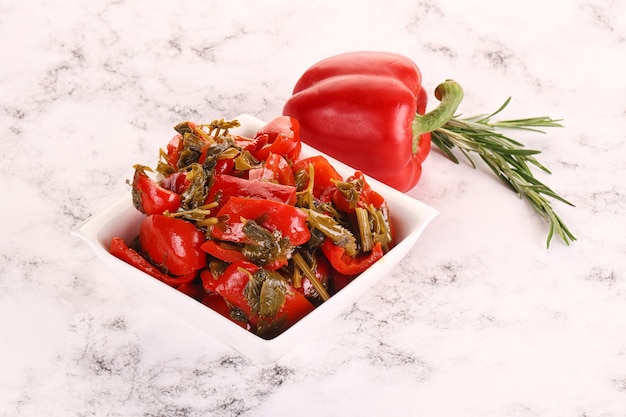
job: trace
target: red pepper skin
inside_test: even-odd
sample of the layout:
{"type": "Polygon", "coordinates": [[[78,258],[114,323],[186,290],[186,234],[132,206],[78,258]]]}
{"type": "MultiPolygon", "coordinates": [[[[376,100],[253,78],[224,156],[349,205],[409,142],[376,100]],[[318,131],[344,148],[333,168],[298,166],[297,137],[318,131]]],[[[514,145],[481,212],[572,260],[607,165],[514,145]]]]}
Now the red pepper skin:
{"type": "Polygon", "coordinates": [[[248,260],[246,256],[239,250],[226,248],[220,245],[220,242],[212,240],[207,240],[200,248],[216,258],[226,262],[231,263],[238,261],[244,261],[248,260]]]}
{"type": "Polygon", "coordinates": [[[186,275],[175,277],[166,274],[162,272],[135,250],[127,246],[123,239],[115,236],[112,240],[109,252],[114,256],[120,259],[138,269],[174,288],[179,288],[183,285],[189,283],[194,279],[196,275],[195,271],[186,275]]]}
{"type": "Polygon", "coordinates": [[[425,110],[427,97],[421,85],[421,74],[417,66],[410,59],[393,53],[364,51],[337,55],[321,61],[309,68],[296,83],[293,93],[284,106],[283,113],[299,120],[302,141],[332,156],[401,191],[407,191],[416,185],[421,175],[421,163],[427,154],[430,146],[430,134],[420,136],[418,151],[413,153],[413,137],[412,124],[416,114],[425,110]]]}
{"type": "Polygon", "coordinates": [[[308,301],[304,295],[292,288],[287,291],[284,303],[274,317],[263,317],[253,314],[252,310],[245,296],[245,289],[249,281],[250,275],[261,268],[252,263],[244,261],[236,261],[227,266],[223,273],[217,278],[208,270],[203,270],[200,275],[205,289],[209,293],[213,292],[222,296],[225,301],[237,308],[248,318],[250,324],[256,327],[260,324],[266,325],[272,322],[283,323],[282,330],[286,329],[307,314],[316,307],[308,301]]]}
{"type": "MultiPolygon", "coordinates": [[[[241,261],[251,261],[248,257],[243,254],[242,250],[238,250],[234,248],[227,248],[222,245],[221,242],[213,240],[207,240],[201,247],[201,249],[219,260],[230,263],[241,261]]],[[[288,264],[289,258],[284,256],[280,256],[275,259],[263,265],[264,268],[268,270],[276,270],[288,264]]]]}
{"type": "Polygon", "coordinates": [[[304,171],[308,173],[309,166],[312,166],[314,174],[313,195],[319,199],[323,192],[329,188],[334,186],[334,181],[343,181],[342,177],[329,162],[326,158],[320,155],[310,157],[300,160],[293,164],[293,171],[296,176],[300,171],[304,171]]]}
{"type": "Polygon", "coordinates": [[[264,144],[251,153],[257,160],[265,160],[271,152],[272,153],[286,156],[290,159],[296,159],[299,155],[299,147],[296,146],[300,141],[300,126],[298,120],[287,116],[278,116],[259,129],[255,135],[255,139],[260,140],[264,144]]]}
{"type": "Polygon", "coordinates": [[[334,244],[331,239],[326,238],[320,248],[335,270],[344,275],[355,275],[364,271],[381,258],[382,258],[383,254],[382,246],[380,242],[376,243],[371,252],[356,257],[348,256],[343,248],[334,244]]]}
{"type": "Polygon", "coordinates": [[[178,170],[178,162],[181,152],[183,148],[183,138],[181,134],[177,134],[170,140],[167,146],[167,159],[166,157],[167,164],[171,166],[174,170],[178,170]]]}
{"type": "MultiPolygon", "coordinates": [[[[431,132],[427,132],[420,135],[418,142],[418,148],[415,156],[420,162],[424,162],[428,155],[430,151],[431,147],[431,132]]],[[[426,91],[423,87],[420,87],[417,97],[417,114],[424,115],[426,112],[428,100],[428,95],[426,91]]]]}
{"type": "Polygon", "coordinates": [[[202,301],[206,294],[206,292],[203,287],[199,279],[195,279],[200,274],[193,273],[194,280],[183,283],[176,287],[177,290],[194,299],[197,301],[202,301]]]}
{"type": "Polygon", "coordinates": [[[247,243],[247,238],[243,231],[243,219],[256,221],[259,225],[272,232],[279,231],[283,237],[287,237],[293,246],[302,245],[310,239],[310,233],[306,221],[307,216],[304,211],[294,206],[276,201],[236,197],[230,197],[217,214],[217,216],[221,221],[212,228],[211,233],[214,238],[239,243],[247,243]]]}
{"type": "MultiPolygon", "coordinates": [[[[231,174],[234,170],[235,164],[233,158],[224,158],[222,159],[218,159],[215,166],[214,170],[216,174],[231,174]]],[[[197,162],[201,164],[206,160],[206,153],[209,146],[207,145],[205,149],[204,148],[197,162]]]]}
{"type": "Polygon", "coordinates": [[[384,198],[380,194],[373,190],[366,180],[365,176],[360,171],[356,171],[355,174],[348,178],[345,182],[362,181],[363,186],[359,194],[359,197],[355,204],[351,204],[343,194],[334,186],[331,196],[334,204],[339,210],[348,213],[353,213],[357,207],[366,208],[371,204],[376,208],[380,208],[385,202],[384,198]]]}
{"type": "Polygon", "coordinates": [[[357,277],[354,275],[345,275],[338,272],[334,271],[331,282],[331,288],[334,294],[336,293],[344,288],[357,277]]]}
{"type": "Polygon", "coordinates": [[[248,171],[248,179],[256,181],[265,181],[276,182],[276,183],[295,187],[296,184],[292,168],[285,158],[281,155],[270,153],[263,163],[262,168],[253,168],[248,171]]]}
{"type": "Polygon", "coordinates": [[[218,212],[221,207],[227,202],[230,197],[245,197],[257,199],[262,199],[281,202],[286,204],[293,205],[296,203],[296,187],[269,182],[265,182],[255,181],[229,175],[221,175],[217,174],[204,203],[207,204],[217,201],[218,205],[212,212],[213,214],[218,212]]]}
{"type": "Polygon", "coordinates": [[[205,267],[207,255],[201,248],[206,239],[203,232],[191,223],[182,219],[155,214],[144,218],[140,226],[139,240],[142,251],[155,264],[160,265],[172,275],[185,275],[199,270],[205,267]]]}
{"type": "MultiPolygon", "coordinates": [[[[233,158],[222,158],[217,160],[213,171],[217,174],[231,174],[234,170],[235,164],[233,158]]],[[[208,150],[212,145],[212,143],[208,142],[201,148],[201,153],[198,159],[198,163],[203,164],[206,160],[208,150]]]]}
{"type": "Polygon", "coordinates": [[[175,193],[179,195],[183,193],[187,189],[191,182],[187,178],[186,173],[181,171],[177,171],[169,175],[162,180],[159,184],[162,187],[175,193]]]}
{"type": "MultiPolygon", "coordinates": [[[[271,334],[261,336],[263,337],[270,338],[276,335],[290,327],[295,323],[315,309],[315,307],[304,295],[292,288],[291,287],[285,297],[285,301],[281,309],[276,313],[275,317],[270,318],[269,323],[274,322],[283,323],[282,329],[277,329],[271,334]]],[[[268,321],[268,318],[263,317],[259,317],[259,322],[268,321]]]]}
{"type": "Polygon", "coordinates": [[[200,276],[204,287],[207,292],[214,292],[220,295],[229,303],[242,311],[246,317],[250,318],[252,311],[245,297],[244,292],[249,280],[249,275],[260,269],[257,265],[247,261],[235,261],[227,266],[223,273],[217,279],[208,268],[201,271],[200,276]]]}
{"type": "Polygon", "coordinates": [[[243,321],[234,319],[231,313],[231,309],[225,299],[220,295],[216,293],[209,293],[205,294],[201,301],[205,305],[228,319],[244,329],[249,330],[249,327],[247,323],[243,321]]]}
{"type": "Polygon", "coordinates": [[[139,211],[147,215],[164,213],[165,211],[176,212],[180,206],[181,202],[180,196],[175,192],[163,187],[149,177],[144,171],[142,167],[136,167],[132,185],[133,204],[139,211]]]}
{"type": "Polygon", "coordinates": [[[266,144],[267,136],[263,137],[247,137],[239,135],[232,135],[233,141],[234,139],[235,144],[243,150],[253,153],[257,149],[262,146],[266,144]]]}

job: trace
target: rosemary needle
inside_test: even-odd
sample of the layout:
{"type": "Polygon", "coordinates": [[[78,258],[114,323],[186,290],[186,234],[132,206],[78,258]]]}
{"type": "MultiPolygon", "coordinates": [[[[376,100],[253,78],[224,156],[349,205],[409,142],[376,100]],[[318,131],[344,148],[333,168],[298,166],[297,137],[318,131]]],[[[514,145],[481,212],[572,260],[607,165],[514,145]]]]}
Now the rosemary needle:
{"type": "Polygon", "coordinates": [[[547,248],[555,234],[567,245],[576,240],[574,236],[552,207],[549,197],[571,206],[572,204],[536,178],[531,171],[531,165],[549,174],[551,172],[533,157],[541,152],[537,150],[527,149],[523,145],[496,130],[502,128],[540,132],[542,127],[562,127],[559,121],[546,117],[538,117],[491,122],[491,118],[502,111],[511,102],[509,97],[499,109],[488,115],[482,115],[466,118],[453,118],[431,133],[432,142],[453,162],[460,163],[452,150],[456,148],[469,162],[475,168],[476,166],[470,154],[478,154],[500,180],[529,203],[550,226],[546,244],[547,248]]]}

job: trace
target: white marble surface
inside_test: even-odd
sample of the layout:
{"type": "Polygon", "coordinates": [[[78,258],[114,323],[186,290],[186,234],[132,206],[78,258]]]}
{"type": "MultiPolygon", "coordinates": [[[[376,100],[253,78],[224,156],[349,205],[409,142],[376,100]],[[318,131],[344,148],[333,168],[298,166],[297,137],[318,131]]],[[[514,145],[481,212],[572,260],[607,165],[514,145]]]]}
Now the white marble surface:
{"type": "Polygon", "coordinates": [[[2,202],[0,212],[0,416],[317,416],[626,416],[626,227],[624,185],[626,178],[626,5],[620,0],[438,1],[205,2],[91,1],[4,0],[0,4],[0,109],[2,202]],[[480,169],[453,165],[435,152],[428,158],[421,183],[409,193],[442,211],[406,259],[392,273],[314,339],[271,366],[256,365],[126,290],[81,241],[69,234],[72,228],[123,194],[134,162],[151,164],[177,122],[187,119],[202,121],[246,112],[266,120],[279,114],[298,76],[315,61],[338,52],[374,48],[405,54],[418,62],[430,92],[444,78],[455,78],[467,92],[461,111],[467,115],[494,110],[507,96],[514,96],[506,117],[547,116],[564,119],[564,126],[545,135],[525,134],[515,136],[529,146],[543,150],[539,157],[553,172],[540,177],[577,206],[554,205],[579,240],[568,248],[555,238],[551,250],[544,247],[547,226],[525,204],[480,169]]]}

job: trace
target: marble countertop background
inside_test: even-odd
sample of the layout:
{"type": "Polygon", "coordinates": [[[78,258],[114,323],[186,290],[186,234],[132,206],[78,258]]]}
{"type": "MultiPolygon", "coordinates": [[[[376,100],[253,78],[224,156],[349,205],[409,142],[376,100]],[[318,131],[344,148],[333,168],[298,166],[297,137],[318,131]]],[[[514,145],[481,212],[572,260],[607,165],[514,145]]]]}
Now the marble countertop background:
{"type": "Polygon", "coordinates": [[[495,1],[336,1],[304,2],[184,1],[180,2],[7,0],[0,2],[0,178],[3,194],[0,216],[0,416],[347,416],[544,416],[603,417],[626,416],[626,133],[626,4],[619,0],[495,1]],[[548,251],[545,247],[547,227],[530,208],[484,170],[453,164],[434,151],[426,162],[422,181],[408,193],[442,212],[399,266],[313,340],[271,365],[258,366],[126,289],[81,241],[69,234],[74,227],[127,192],[133,163],[151,164],[179,120],[204,121],[247,113],[266,120],[278,115],[299,75],[314,62],[336,53],[364,49],[392,51],[411,57],[421,68],[428,91],[448,77],[463,84],[466,96],[460,110],[465,116],[493,111],[510,95],[514,99],[503,117],[511,118],[548,115],[563,120],[564,128],[515,136],[530,147],[543,150],[539,157],[553,172],[536,175],[577,206],[553,205],[579,240],[567,248],[556,238],[548,251]]]}

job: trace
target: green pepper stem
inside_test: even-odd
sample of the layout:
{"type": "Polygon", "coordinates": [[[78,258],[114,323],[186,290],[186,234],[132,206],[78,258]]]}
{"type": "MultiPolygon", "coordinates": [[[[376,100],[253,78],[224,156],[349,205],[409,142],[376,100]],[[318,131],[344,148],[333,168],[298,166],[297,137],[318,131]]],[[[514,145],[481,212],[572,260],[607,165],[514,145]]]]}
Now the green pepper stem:
{"type": "Polygon", "coordinates": [[[414,154],[418,152],[420,135],[437,130],[443,126],[454,117],[455,113],[463,98],[463,90],[461,86],[453,80],[448,80],[438,85],[435,90],[435,96],[441,103],[433,110],[423,115],[416,114],[412,124],[413,137],[412,150],[414,154]]]}

